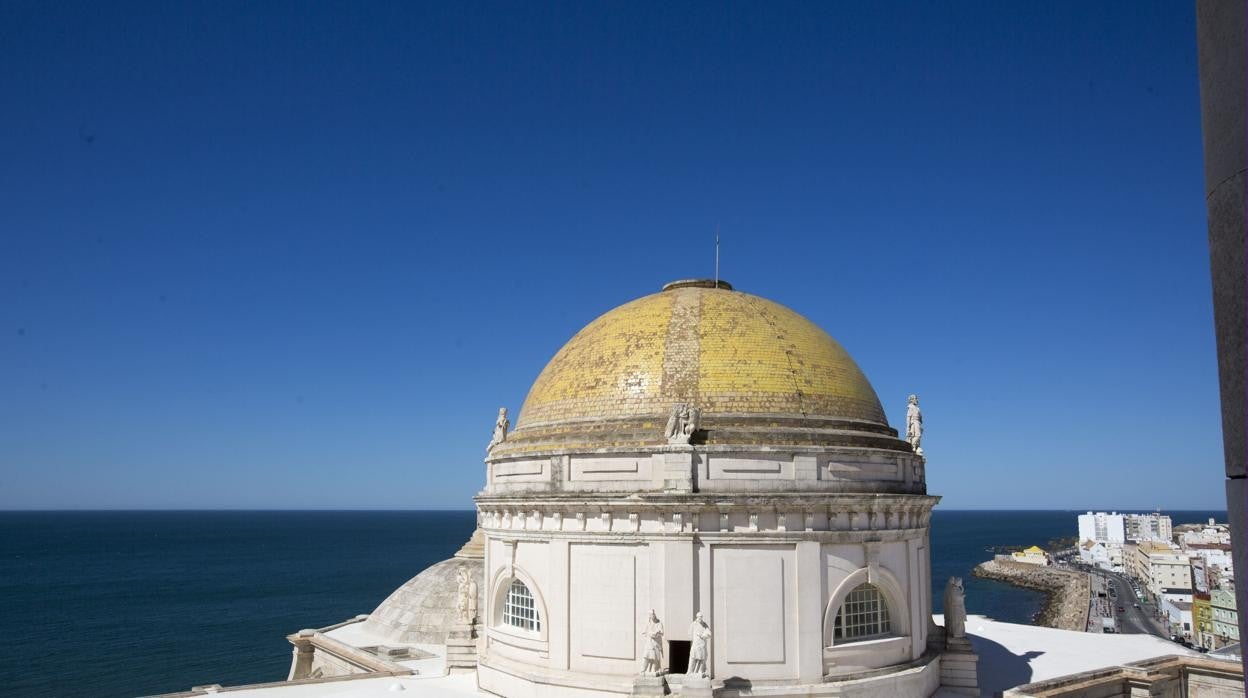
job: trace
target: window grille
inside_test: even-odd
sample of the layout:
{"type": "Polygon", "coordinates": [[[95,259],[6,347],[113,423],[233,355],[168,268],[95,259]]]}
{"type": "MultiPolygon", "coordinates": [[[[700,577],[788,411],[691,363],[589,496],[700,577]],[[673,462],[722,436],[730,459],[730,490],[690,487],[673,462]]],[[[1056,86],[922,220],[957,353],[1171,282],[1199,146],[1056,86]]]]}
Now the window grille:
{"type": "Polygon", "coordinates": [[[887,603],[878,589],[872,584],[862,584],[851,591],[846,597],[836,618],[833,637],[834,641],[850,641],[867,639],[887,635],[892,631],[887,603]]]}
{"type": "Polygon", "coordinates": [[[518,580],[513,580],[508,590],[503,609],[503,622],[508,625],[530,631],[540,631],[540,618],[536,608],[534,598],[526,585],[518,580]]]}

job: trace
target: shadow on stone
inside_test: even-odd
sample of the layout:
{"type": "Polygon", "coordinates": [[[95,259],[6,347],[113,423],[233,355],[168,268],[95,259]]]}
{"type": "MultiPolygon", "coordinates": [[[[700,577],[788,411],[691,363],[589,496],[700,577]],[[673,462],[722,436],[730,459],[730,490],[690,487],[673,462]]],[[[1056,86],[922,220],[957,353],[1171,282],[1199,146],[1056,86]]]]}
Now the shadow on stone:
{"type": "Polygon", "coordinates": [[[1003,691],[1012,687],[1030,683],[1033,672],[1029,662],[1044,653],[1039,651],[1029,651],[1022,654],[1015,654],[1002,645],[972,633],[967,633],[979,658],[979,688],[984,695],[998,695],[1003,691]]]}

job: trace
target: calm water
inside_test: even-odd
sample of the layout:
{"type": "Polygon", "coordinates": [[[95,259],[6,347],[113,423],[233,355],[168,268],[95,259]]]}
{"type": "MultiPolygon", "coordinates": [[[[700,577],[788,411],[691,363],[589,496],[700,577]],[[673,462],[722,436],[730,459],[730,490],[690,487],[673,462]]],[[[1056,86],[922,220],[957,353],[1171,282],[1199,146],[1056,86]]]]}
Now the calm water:
{"type": "MultiPolygon", "coordinates": [[[[132,696],[183,690],[200,683],[238,684],[285,679],[291,650],[284,636],[301,628],[324,626],[373,609],[393,590],[428,565],[451,556],[471,533],[475,517],[469,512],[0,512],[0,694],[22,696],[132,696]]],[[[944,579],[954,574],[966,577],[968,610],[1004,620],[1027,623],[1043,602],[1039,594],[969,577],[971,567],[990,556],[985,546],[1043,544],[1056,537],[1076,535],[1076,512],[937,511],[932,522],[934,599],[939,611],[944,579]]],[[[1224,512],[1170,512],[1176,523],[1226,517],[1224,512]]]]}

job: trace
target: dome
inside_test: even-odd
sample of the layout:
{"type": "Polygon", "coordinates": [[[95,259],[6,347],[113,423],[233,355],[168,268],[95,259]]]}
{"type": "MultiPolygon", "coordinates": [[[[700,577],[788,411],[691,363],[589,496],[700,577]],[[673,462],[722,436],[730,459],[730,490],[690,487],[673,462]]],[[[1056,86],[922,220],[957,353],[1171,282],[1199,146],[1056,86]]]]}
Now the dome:
{"type": "Polygon", "coordinates": [[[814,426],[892,435],[879,400],[869,381],[845,349],[815,324],[789,308],[763,298],[733,290],[727,282],[694,280],[669,283],[661,291],[619,306],[592,321],[563,346],[544,368],[530,389],[513,432],[494,454],[501,455],[551,445],[556,432],[562,432],[581,446],[637,445],[638,438],[622,436],[624,431],[649,434],[653,442],[674,404],[685,403],[700,409],[710,443],[715,443],[714,425],[750,423],[797,428],[814,426]],[[578,440],[572,433],[603,432],[604,428],[617,438],[607,440],[602,433],[578,440]]]}
{"type": "Polygon", "coordinates": [[[363,626],[367,630],[396,643],[440,644],[445,642],[448,630],[457,622],[458,570],[464,566],[478,585],[478,609],[484,609],[482,576],[483,566],[483,539],[479,528],[455,557],[429,566],[397,589],[369,615],[363,626]]]}

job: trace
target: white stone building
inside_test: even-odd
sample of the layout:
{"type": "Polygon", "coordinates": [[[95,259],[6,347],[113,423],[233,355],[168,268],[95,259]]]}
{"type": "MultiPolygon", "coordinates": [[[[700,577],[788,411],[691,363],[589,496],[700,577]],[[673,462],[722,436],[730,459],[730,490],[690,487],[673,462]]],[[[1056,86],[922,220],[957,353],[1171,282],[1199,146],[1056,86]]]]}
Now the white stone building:
{"type": "Polygon", "coordinates": [[[1109,548],[1105,543],[1093,540],[1084,540],[1078,547],[1080,560],[1086,564],[1096,566],[1105,569],[1113,569],[1110,555],[1109,548]]]}
{"type": "Polygon", "coordinates": [[[1078,534],[1080,542],[1091,540],[1107,544],[1116,543],[1120,545],[1126,541],[1125,515],[1114,512],[1108,513],[1100,512],[1088,512],[1078,516],[1078,534]]]}
{"type": "Polygon", "coordinates": [[[690,623],[699,612],[708,621],[707,668],[720,696],[766,687],[770,695],[834,695],[844,680],[870,681],[879,695],[930,695],[941,683],[939,666],[928,650],[931,611],[928,519],[937,498],[926,495],[924,458],[889,426],[875,392],[849,355],[824,332],[786,307],[707,281],[679,282],[600,316],[569,341],[541,372],[526,398],[515,429],[489,451],[487,484],[477,499],[485,542],[483,632],[478,674],[481,688],[506,696],[607,695],[660,690],[687,691],[685,671],[693,636],[690,623]],[[652,654],[664,678],[640,676],[652,654]],[[651,611],[663,625],[661,638],[653,639],[651,611]]]}

